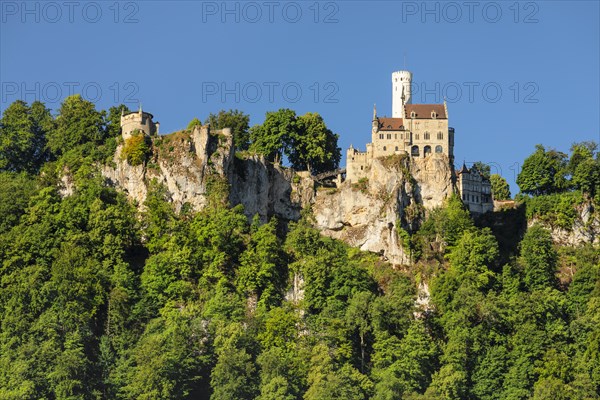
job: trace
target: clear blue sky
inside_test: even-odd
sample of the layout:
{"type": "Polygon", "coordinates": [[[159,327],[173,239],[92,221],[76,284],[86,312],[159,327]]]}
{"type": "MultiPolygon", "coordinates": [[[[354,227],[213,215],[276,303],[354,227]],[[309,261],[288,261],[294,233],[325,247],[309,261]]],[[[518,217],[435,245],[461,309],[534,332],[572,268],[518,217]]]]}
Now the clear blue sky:
{"type": "Polygon", "coordinates": [[[482,161],[495,164],[516,191],[514,170],[538,143],[564,151],[575,141],[600,139],[600,10],[598,1],[468,2],[376,1],[220,2],[166,1],[31,2],[0,1],[0,109],[20,98],[30,102],[37,98],[56,111],[65,95],[85,89],[84,97],[95,101],[100,109],[124,102],[135,109],[139,100],[161,123],[162,134],[185,127],[193,117],[205,118],[208,113],[235,107],[251,115],[251,124],[262,122],[266,111],[289,107],[300,113],[314,111],[322,114],[330,128],[339,134],[343,152],[351,144],[362,149],[369,140],[373,102],[381,115],[391,115],[391,71],[405,68],[412,71],[417,89],[413,102],[442,102],[444,94],[448,99],[450,123],[456,130],[455,163],[482,161]]]}

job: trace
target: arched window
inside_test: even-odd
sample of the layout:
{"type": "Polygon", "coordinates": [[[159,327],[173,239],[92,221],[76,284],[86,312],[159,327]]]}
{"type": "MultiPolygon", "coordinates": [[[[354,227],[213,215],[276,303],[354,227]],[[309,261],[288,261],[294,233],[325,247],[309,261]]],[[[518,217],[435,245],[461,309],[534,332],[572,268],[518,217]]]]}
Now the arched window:
{"type": "Polygon", "coordinates": [[[383,145],[383,151],[386,151],[387,150],[385,145],[384,147],[383,145]]]}
{"type": "Polygon", "coordinates": [[[438,132],[437,135],[437,139],[439,140],[443,140],[443,134],[442,132],[438,132]]]}
{"type": "Polygon", "coordinates": [[[437,145],[435,148],[435,153],[443,153],[443,149],[441,145],[437,145]]]}
{"type": "Polygon", "coordinates": [[[395,151],[398,151],[398,146],[395,146],[395,151]]]}
{"type": "Polygon", "coordinates": [[[413,118],[415,118],[416,117],[416,113],[413,111],[411,111],[410,117],[413,118]]]}
{"type": "Polygon", "coordinates": [[[424,140],[430,140],[430,136],[429,132],[425,132],[424,136],[424,140]]]}
{"type": "Polygon", "coordinates": [[[411,151],[411,155],[414,157],[418,157],[420,153],[419,152],[419,147],[415,145],[416,146],[412,146],[411,151]]]}
{"type": "Polygon", "coordinates": [[[424,147],[424,156],[427,156],[431,154],[431,146],[428,145],[424,147]]]}

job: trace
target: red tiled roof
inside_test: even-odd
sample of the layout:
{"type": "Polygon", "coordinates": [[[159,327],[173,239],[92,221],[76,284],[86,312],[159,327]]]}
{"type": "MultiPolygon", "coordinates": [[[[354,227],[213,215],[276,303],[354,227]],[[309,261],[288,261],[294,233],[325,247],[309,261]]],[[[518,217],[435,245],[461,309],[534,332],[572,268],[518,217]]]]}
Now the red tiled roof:
{"type": "Polygon", "coordinates": [[[405,114],[407,119],[411,118],[411,114],[414,110],[415,114],[415,119],[431,119],[431,115],[432,111],[435,111],[437,119],[447,119],[444,104],[405,104],[405,114]]]}
{"type": "Polygon", "coordinates": [[[379,129],[381,131],[391,131],[404,130],[403,122],[403,118],[394,118],[378,117],[379,129]]]}

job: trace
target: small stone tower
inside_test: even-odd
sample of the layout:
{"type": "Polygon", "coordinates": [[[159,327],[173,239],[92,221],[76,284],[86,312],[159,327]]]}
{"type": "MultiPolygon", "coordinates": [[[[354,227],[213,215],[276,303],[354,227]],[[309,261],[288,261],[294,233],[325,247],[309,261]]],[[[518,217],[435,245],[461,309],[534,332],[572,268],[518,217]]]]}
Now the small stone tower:
{"type": "Polygon", "coordinates": [[[140,106],[138,111],[126,113],[122,112],[121,119],[121,125],[122,137],[126,140],[132,136],[135,131],[143,132],[147,136],[159,134],[159,122],[153,122],[153,115],[143,111],[141,105],[140,106]]]}
{"type": "Polygon", "coordinates": [[[411,92],[412,72],[401,70],[392,73],[393,94],[392,95],[392,118],[405,118],[405,104],[411,104],[411,92]]]}

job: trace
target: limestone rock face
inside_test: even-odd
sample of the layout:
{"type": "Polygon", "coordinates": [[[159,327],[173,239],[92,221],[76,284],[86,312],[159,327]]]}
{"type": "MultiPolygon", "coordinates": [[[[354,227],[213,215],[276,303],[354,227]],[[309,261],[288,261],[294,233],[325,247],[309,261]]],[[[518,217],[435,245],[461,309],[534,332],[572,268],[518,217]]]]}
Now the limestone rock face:
{"type": "MultiPolygon", "coordinates": [[[[148,185],[154,180],[165,185],[177,210],[187,203],[195,209],[201,209],[206,203],[206,175],[209,156],[206,152],[209,146],[217,147],[211,141],[209,135],[200,136],[196,130],[190,135],[177,133],[168,138],[162,137],[153,139],[153,159],[145,165],[132,166],[122,157],[123,146],[118,147],[114,157],[112,166],[103,166],[102,173],[108,182],[120,188],[126,192],[129,198],[135,201],[140,205],[144,204],[148,191],[148,185]],[[196,153],[195,148],[202,148],[205,153],[196,153]]],[[[221,149],[221,153],[227,149],[221,149]]]]}
{"type": "Polygon", "coordinates": [[[155,180],[166,187],[177,211],[186,204],[196,211],[201,209],[207,204],[207,187],[211,178],[219,177],[229,184],[230,202],[232,206],[242,204],[249,219],[258,214],[263,223],[273,216],[287,220],[299,220],[302,208],[312,205],[316,226],[325,235],[342,240],[363,250],[379,253],[393,263],[405,264],[410,261],[402,246],[402,231],[415,229],[425,209],[441,205],[443,201],[452,191],[452,170],[445,155],[432,155],[424,159],[413,160],[405,156],[397,155],[375,160],[367,172],[367,178],[357,183],[337,182],[337,188],[320,187],[315,191],[315,182],[308,172],[297,172],[266,161],[262,156],[254,155],[242,159],[235,157],[231,134],[228,130],[209,132],[208,127],[197,127],[191,132],[180,132],[153,139],[152,158],[146,165],[130,166],[122,155],[122,145],[117,149],[112,166],[104,166],[102,172],[109,182],[123,190],[141,206],[147,196],[150,182],[155,180]]]}
{"type": "Polygon", "coordinates": [[[577,214],[570,230],[564,229],[547,225],[534,218],[528,222],[528,227],[538,224],[543,226],[550,231],[553,240],[556,244],[566,246],[579,246],[583,244],[600,244],[600,216],[594,212],[593,204],[585,203],[577,208],[577,214]]]}
{"type": "Polygon", "coordinates": [[[441,206],[446,198],[454,191],[453,184],[453,169],[450,165],[450,161],[446,155],[435,153],[425,158],[415,158],[411,159],[411,174],[417,182],[417,192],[418,200],[428,209],[441,206]]]}
{"type": "Polygon", "coordinates": [[[253,156],[243,160],[235,159],[235,171],[231,176],[230,200],[231,204],[242,204],[246,215],[250,217],[258,214],[264,223],[272,215],[288,220],[296,220],[300,218],[300,212],[302,208],[311,202],[314,190],[314,182],[309,176],[303,177],[295,175],[294,171],[268,162],[261,156],[253,156]]]}
{"type": "Polygon", "coordinates": [[[250,218],[258,214],[264,223],[273,215],[288,220],[297,220],[300,216],[300,209],[311,202],[315,184],[311,178],[306,177],[295,180],[293,171],[265,161],[263,157],[253,156],[243,160],[235,157],[231,132],[227,129],[211,132],[205,127],[197,127],[191,132],[179,132],[162,137],[153,138],[152,150],[152,159],[144,165],[132,166],[122,157],[123,146],[119,146],[114,157],[112,166],[102,166],[102,173],[108,182],[120,188],[128,194],[129,198],[142,205],[148,193],[148,186],[154,179],[165,186],[176,209],[180,210],[185,203],[196,211],[201,209],[207,204],[207,185],[212,177],[225,178],[230,187],[230,203],[234,206],[242,203],[246,215],[250,218]]]}
{"type": "Polygon", "coordinates": [[[313,207],[313,211],[317,227],[323,234],[346,242],[361,249],[382,254],[389,261],[396,264],[407,264],[410,260],[401,243],[400,229],[410,230],[415,227],[424,210],[422,206],[429,208],[441,205],[444,199],[452,193],[451,169],[447,158],[442,155],[428,157],[428,159],[413,161],[403,156],[398,155],[374,160],[371,166],[366,172],[366,178],[356,183],[345,182],[337,189],[318,189],[313,207]],[[433,172],[437,170],[439,182],[428,180],[433,172]]]}

